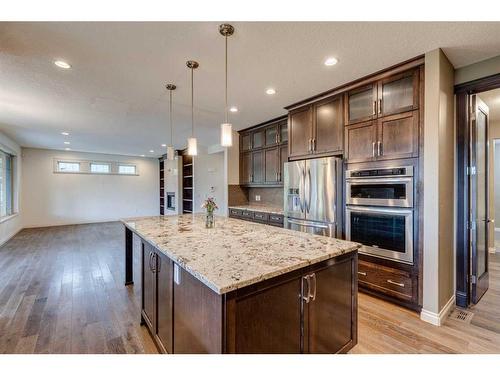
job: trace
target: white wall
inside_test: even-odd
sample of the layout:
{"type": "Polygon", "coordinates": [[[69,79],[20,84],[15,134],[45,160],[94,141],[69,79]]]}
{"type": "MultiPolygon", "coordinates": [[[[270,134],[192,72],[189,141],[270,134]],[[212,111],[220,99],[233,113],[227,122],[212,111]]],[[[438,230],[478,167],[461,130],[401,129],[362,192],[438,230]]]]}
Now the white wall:
{"type": "Polygon", "coordinates": [[[224,151],[212,153],[208,153],[206,148],[198,147],[198,155],[194,157],[193,169],[194,178],[193,183],[194,189],[193,212],[204,212],[201,206],[204,200],[208,197],[213,197],[219,208],[214,214],[227,216],[227,200],[225,192],[227,188],[225,185],[225,176],[224,151]]]}
{"type": "Polygon", "coordinates": [[[455,76],[454,78],[455,84],[459,84],[471,81],[477,79],[500,73],[500,55],[495,57],[462,67],[456,70],[455,71],[455,76]]]}
{"type": "Polygon", "coordinates": [[[76,152],[23,148],[22,166],[23,170],[22,180],[23,190],[21,204],[23,211],[24,227],[35,227],[83,223],[112,221],[128,217],[154,215],[159,215],[159,164],[157,159],[76,152]],[[137,164],[139,176],[72,174],[54,173],[53,158],[85,160],[115,161],[137,164]]]}
{"type": "Polygon", "coordinates": [[[22,218],[20,204],[21,178],[22,174],[21,149],[18,144],[0,132],[0,148],[4,151],[9,153],[15,156],[13,168],[14,176],[14,198],[13,206],[14,214],[8,217],[0,219],[0,245],[4,244],[7,241],[23,228],[22,218]]]}

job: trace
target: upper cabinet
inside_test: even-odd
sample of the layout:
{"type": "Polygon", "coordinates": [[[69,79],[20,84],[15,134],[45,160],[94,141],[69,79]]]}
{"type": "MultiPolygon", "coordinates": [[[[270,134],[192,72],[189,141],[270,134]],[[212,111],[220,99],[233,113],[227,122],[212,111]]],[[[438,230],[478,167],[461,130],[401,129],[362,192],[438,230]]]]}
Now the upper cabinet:
{"type": "Polygon", "coordinates": [[[379,81],[378,86],[378,104],[377,102],[378,117],[382,117],[394,114],[411,111],[417,109],[419,104],[419,80],[418,69],[396,75],[379,81]]]}
{"type": "Polygon", "coordinates": [[[342,153],[343,147],[343,130],[344,124],[343,120],[342,97],[339,95],[334,97],[325,99],[313,104],[293,110],[289,114],[289,158],[295,158],[312,157],[316,156],[342,153]]]}
{"type": "Polygon", "coordinates": [[[240,133],[240,184],[248,186],[273,186],[282,185],[283,181],[282,171],[284,162],[288,161],[287,151],[288,134],[286,118],[280,118],[241,132],[240,133]]]}
{"type": "Polygon", "coordinates": [[[365,121],[370,120],[376,117],[377,86],[375,83],[370,85],[366,86],[349,91],[346,95],[346,124],[348,125],[365,121]]]}

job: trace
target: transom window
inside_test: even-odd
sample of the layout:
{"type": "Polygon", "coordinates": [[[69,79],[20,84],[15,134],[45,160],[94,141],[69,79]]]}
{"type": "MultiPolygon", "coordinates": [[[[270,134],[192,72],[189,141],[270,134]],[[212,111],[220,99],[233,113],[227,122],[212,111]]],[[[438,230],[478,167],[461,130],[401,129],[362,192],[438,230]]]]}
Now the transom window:
{"type": "Polygon", "coordinates": [[[54,173],[81,174],[91,174],[114,175],[121,175],[138,176],[138,168],[136,164],[130,163],[125,163],[117,161],[80,160],[74,160],[54,159],[54,173]]]}
{"type": "Polygon", "coordinates": [[[57,166],[57,170],[60,172],[65,172],[76,173],[80,172],[80,163],[78,162],[72,162],[58,161],[57,166]]]}
{"type": "Polygon", "coordinates": [[[136,174],[136,166],[134,165],[119,165],[118,168],[118,173],[121,174],[136,174]]]}
{"type": "Polygon", "coordinates": [[[90,167],[90,172],[93,173],[110,173],[111,171],[111,167],[109,163],[97,163],[91,162],[90,167]]]}

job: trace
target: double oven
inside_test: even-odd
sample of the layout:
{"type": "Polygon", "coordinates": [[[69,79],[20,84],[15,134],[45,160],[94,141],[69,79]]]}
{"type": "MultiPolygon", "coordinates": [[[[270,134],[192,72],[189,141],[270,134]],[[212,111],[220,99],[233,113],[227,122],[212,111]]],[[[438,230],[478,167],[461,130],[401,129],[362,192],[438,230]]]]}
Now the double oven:
{"type": "Polygon", "coordinates": [[[413,264],[414,224],[414,175],[413,166],[397,166],[368,169],[346,170],[346,238],[359,243],[363,245],[359,252],[366,254],[408,264],[413,264]]]}

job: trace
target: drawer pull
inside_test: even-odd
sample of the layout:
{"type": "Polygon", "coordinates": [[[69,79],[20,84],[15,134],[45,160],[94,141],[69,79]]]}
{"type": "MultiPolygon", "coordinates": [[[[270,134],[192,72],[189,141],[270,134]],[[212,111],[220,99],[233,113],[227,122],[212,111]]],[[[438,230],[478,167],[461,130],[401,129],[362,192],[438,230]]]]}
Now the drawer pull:
{"type": "Polygon", "coordinates": [[[392,281],[393,280],[388,279],[387,282],[391,284],[396,285],[400,287],[403,287],[404,289],[405,285],[405,284],[392,281]]]}
{"type": "Polygon", "coordinates": [[[366,272],[364,272],[358,271],[358,274],[363,276],[367,276],[366,272]]]}

